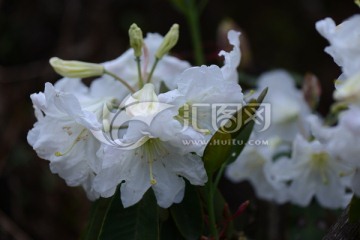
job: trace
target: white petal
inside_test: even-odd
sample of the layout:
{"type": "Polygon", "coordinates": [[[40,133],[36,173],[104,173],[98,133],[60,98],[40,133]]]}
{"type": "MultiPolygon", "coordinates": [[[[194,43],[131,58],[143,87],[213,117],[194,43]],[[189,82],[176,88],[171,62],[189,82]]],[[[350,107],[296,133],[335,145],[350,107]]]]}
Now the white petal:
{"type": "Polygon", "coordinates": [[[152,186],[159,206],[163,208],[168,208],[172,203],[177,202],[182,199],[184,193],[185,183],[183,179],[175,174],[169,171],[165,168],[163,164],[160,160],[153,163],[153,169],[154,177],[158,183],[152,186]]]}
{"type": "Polygon", "coordinates": [[[129,95],[129,90],[118,81],[117,81],[106,75],[104,75],[104,76],[95,80],[91,83],[90,90],[90,95],[95,98],[106,98],[113,97],[121,100],[127,96],[128,93],[129,95]]]}
{"type": "Polygon", "coordinates": [[[240,48],[240,39],[239,41],[240,32],[237,32],[231,29],[228,33],[228,39],[231,45],[233,45],[233,50],[230,52],[220,51],[219,56],[224,56],[225,60],[224,66],[221,69],[223,76],[225,80],[230,81],[237,83],[238,82],[238,78],[237,67],[239,66],[241,57],[240,48]]]}
{"type": "Polygon", "coordinates": [[[316,30],[324,37],[329,39],[334,32],[335,32],[336,26],[335,22],[330,18],[326,18],[317,22],[316,23],[316,30]]]}
{"type": "Polygon", "coordinates": [[[309,205],[311,200],[314,195],[316,191],[316,180],[314,180],[314,176],[308,171],[304,172],[303,172],[302,176],[293,181],[289,189],[289,192],[291,196],[293,202],[299,205],[304,207],[309,205]]]}
{"type": "Polygon", "coordinates": [[[145,193],[150,187],[150,180],[147,163],[146,163],[140,159],[132,159],[133,163],[130,168],[126,168],[128,176],[126,177],[125,182],[121,186],[120,191],[121,189],[121,199],[124,207],[128,207],[133,205],[140,201],[145,193]]]}
{"type": "Polygon", "coordinates": [[[164,161],[164,164],[166,164],[166,168],[170,171],[176,174],[184,177],[188,180],[189,180],[191,184],[196,185],[204,185],[207,181],[207,175],[205,170],[204,165],[200,157],[194,154],[189,153],[184,156],[176,156],[168,157],[166,163],[164,161]]]}

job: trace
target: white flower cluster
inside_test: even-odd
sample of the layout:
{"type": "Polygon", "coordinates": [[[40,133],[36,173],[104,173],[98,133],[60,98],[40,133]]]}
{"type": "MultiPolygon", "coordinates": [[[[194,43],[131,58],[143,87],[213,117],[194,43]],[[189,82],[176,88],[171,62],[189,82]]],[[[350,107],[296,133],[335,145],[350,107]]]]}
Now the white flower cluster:
{"type": "Polygon", "coordinates": [[[290,202],[303,206],[309,205],[314,196],[319,204],[328,208],[335,208],[346,207],[353,193],[360,197],[360,94],[360,15],[356,15],[336,26],[332,19],[327,18],[316,23],[316,28],[331,44],[325,50],[342,69],[342,74],[335,84],[334,98],[339,101],[336,105],[347,109],[341,112],[336,126],[326,126],[324,120],[312,113],[306,104],[301,92],[295,88],[294,83],[290,76],[283,71],[276,71],[265,74],[260,77],[259,84],[260,89],[264,85],[269,86],[269,92],[265,100],[272,104],[271,126],[268,131],[252,134],[252,139],[268,139],[268,146],[246,146],[243,152],[233,164],[229,166],[226,173],[229,179],[235,182],[246,180],[250,181],[259,197],[279,203],[290,202]]]}
{"type": "Polygon", "coordinates": [[[28,135],[28,141],[40,157],[50,161],[51,172],[59,174],[69,186],[82,186],[90,199],[113,196],[120,183],[121,199],[125,208],[138,202],[149,188],[153,189],[159,206],[166,208],[181,201],[184,195],[185,182],[184,178],[194,185],[204,185],[208,180],[201,157],[204,150],[205,144],[183,144],[183,140],[194,140],[206,142],[216,130],[210,122],[210,113],[206,111],[199,113],[197,125],[209,131],[203,132],[190,124],[185,127],[184,106],[190,107],[196,103],[243,103],[242,88],[238,85],[236,69],[240,62],[239,33],[234,31],[228,32],[228,38],[233,47],[231,52],[222,51],[218,54],[226,59],[223,67],[209,66],[191,67],[189,63],[164,54],[176,43],[178,26],[174,25],[170,32],[164,38],[158,34],[149,34],[143,41],[141,30],[135,25],[130,28],[131,48],[117,59],[101,64],[87,64],[76,61],[63,61],[57,58],[52,58],[51,63],[56,71],[66,77],[53,84],[45,83],[45,91],[31,95],[37,121],[28,135]],[[83,84],[80,77],[99,76],[89,87],[83,84]],[[160,92],[164,82],[168,90],[160,92]]]}

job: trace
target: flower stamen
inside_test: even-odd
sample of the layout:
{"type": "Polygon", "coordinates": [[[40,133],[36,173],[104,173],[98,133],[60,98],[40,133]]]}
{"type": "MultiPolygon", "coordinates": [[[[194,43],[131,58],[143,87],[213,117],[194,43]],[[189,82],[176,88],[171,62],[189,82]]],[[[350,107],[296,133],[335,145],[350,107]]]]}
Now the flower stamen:
{"type": "Polygon", "coordinates": [[[66,150],[63,153],[58,151],[53,154],[58,157],[63,156],[69,153],[75,146],[78,142],[86,138],[87,135],[82,135],[86,132],[86,128],[84,128],[76,138],[70,147],[66,150]]]}

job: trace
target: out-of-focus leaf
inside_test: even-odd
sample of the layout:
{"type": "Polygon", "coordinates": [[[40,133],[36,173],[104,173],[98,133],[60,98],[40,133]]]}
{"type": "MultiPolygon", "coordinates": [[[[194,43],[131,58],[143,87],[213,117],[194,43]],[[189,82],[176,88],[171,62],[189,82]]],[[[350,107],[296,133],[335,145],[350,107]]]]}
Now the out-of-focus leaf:
{"type": "Polygon", "coordinates": [[[288,212],[288,226],[286,230],[286,239],[322,239],[328,230],[326,226],[330,226],[326,222],[326,218],[331,217],[332,214],[334,214],[334,211],[327,211],[313,201],[310,205],[305,208],[296,206],[289,206],[290,208],[288,212]]]}
{"type": "Polygon", "coordinates": [[[124,208],[121,202],[118,190],[113,196],[103,220],[102,226],[100,230],[98,239],[105,240],[141,240],[146,239],[150,240],[154,239],[155,240],[159,239],[159,217],[158,208],[153,191],[150,188],[144,195],[142,200],[135,205],[127,208],[124,208]]]}
{"type": "Polygon", "coordinates": [[[349,221],[353,223],[356,222],[358,222],[360,219],[360,198],[354,195],[351,200],[349,210],[349,221]]]}
{"type": "Polygon", "coordinates": [[[161,235],[160,239],[163,240],[171,239],[174,240],[185,240],[184,236],[183,238],[182,236],[175,224],[173,218],[170,218],[161,224],[161,235]]]}
{"type": "Polygon", "coordinates": [[[159,93],[164,93],[170,91],[170,90],[162,80],[160,83],[159,93]]]}
{"type": "Polygon", "coordinates": [[[178,11],[184,14],[186,14],[186,10],[187,10],[184,0],[170,0],[170,1],[178,11]]]}
{"type": "Polygon", "coordinates": [[[173,204],[170,209],[173,218],[178,230],[185,239],[189,240],[194,239],[194,240],[199,239],[202,233],[203,225],[202,213],[201,209],[202,209],[199,196],[194,186],[190,184],[187,184],[185,189],[185,194],[184,198],[182,202],[178,204],[173,204]]]}

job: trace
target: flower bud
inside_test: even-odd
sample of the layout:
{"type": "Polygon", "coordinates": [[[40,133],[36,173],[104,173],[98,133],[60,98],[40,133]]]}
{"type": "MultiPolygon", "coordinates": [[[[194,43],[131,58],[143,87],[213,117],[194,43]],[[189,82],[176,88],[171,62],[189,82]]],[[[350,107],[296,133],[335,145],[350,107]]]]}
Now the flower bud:
{"type": "Polygon", "coordinates": [[[155,88],[153,84],[149,83],[145,84],[143,88],[133,94],[127,99],[125,103],[126,107],[126,111],[128,115],[133,116],[149,116],[155,114],[159,111],[159,105],[158,98],[155,92],[155,88]]]}
{"type": "Polygon", "coordinates": [[[140,57],[142,53],[143,41],[143,35],[141,30],[135,23],[130,26],[129,30],[130,46],[134,49],[134,53],[135,57],[140,57]]]}
{"type": "Polygon", "coordinates": [[[179,25],[177,24],[173,24],[169,31],[165,36],[163,40],[163,41],[155,54],[156,58],[160,59],[172,49],[176,44],[178,40],[179,34],[179,25]]]}
{"type": "Polygon", "coordinates": [[[103,66],[99,64],[90,63],[78,61],[71,61],[63,60],[59,58],[55,57],[54,57],[49,60],[50,64],[56,72],[64,77],[75,78],[83,78],[99,76],[103,75],[105,70],[103,66]]]}
{"type": "Polygon", "coordinates": [[[354,1],[357,6],[360,7],[360,0],[356,0],[354,1]]]}

